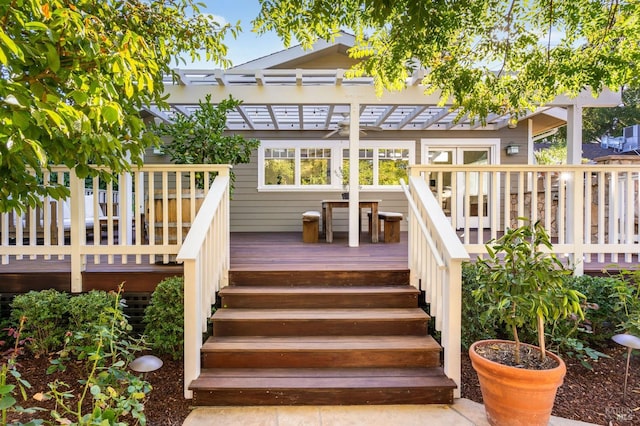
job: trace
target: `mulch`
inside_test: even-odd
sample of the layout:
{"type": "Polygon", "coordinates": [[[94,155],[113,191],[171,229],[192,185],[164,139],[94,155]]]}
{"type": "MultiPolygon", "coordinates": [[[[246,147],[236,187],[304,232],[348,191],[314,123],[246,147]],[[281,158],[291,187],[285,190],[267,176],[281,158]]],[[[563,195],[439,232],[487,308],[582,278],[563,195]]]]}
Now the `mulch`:
{"type": "MultiPolygon", "coordinates": [[[[626,349],[614,344],[603,351],[611,357],[592,362],[593,370],[588,370],[575,360],[565,360],[567,364],[567,376],[557,395],[553,415],[608,426],[630,426],[640,424],[640,355],[632,356],[628,381],[627,397],[623,402],[623,392],[626,361],[626,349]]],[[[153,388],[145,404],[145,412],[148,426],[168,426],[181,425],[191,410],[190,401],[183,398],[182,362],[163,359],[164,363],[163,367],[146,375],[153,388]]],[[[29,393],[30,397],[39,392],[46,392],[48,388],[47,384],[56,376],[72,384],[82,377],[81,371],[74,369],[52,376],[45,373],[48,363],[47,359],[37,359],[23,355],[20,359],[20,371],[25,379],[33,386],[29,393]]],[[[468,355],[463,352],[462,361],[462,397],[478,402],[483,402],[476,375],[472,368],[468,355]]],[[[22,406],[38,405],[50,409],[54,406],[51,401],[39,402],[31,399],[22,406]]],[[[47,412],[39,412],[36,418],[50,419],[47,412]]],[[[27,418],[23,416],[19,419],[24,422],[27,418]]]]}

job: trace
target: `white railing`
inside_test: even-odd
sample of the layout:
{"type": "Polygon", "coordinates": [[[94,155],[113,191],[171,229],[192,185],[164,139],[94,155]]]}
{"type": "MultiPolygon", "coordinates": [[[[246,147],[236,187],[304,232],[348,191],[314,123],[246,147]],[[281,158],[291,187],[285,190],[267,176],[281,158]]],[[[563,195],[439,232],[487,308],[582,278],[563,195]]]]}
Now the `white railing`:
{"type": "Polygon", "coordinates": [[[229,165],[147,165],[128,173],[121,174],[114,182],[103,182],[98,177],[88,183],[64,167],[54,167],[44,175],[44,183],[56,182],[69,187],[71,195],[67,200],[55,200],[49,197],[43,198],[41,206],[29,209],[22,214],[15,211],[0,214],[0,258],[2,265],[16,260],[32,260],[57,258],[61,260],[70,259],[71,267],[71,292],[82,292],[82,273],[90,262],[97,264],[105,261],[110,264],[171,262],[178,253],[189,228],[209,189],[209,183],[215,175],[229,176],[229,165]]]}
{"type": "Polygon", "coordinates": [[[418,176],[410,176],[408,188],[402,183],[409,203],[408,225],[409,263],[412,285],[424,291],[426,300],[430,308],[430,314],[435,322],[435,329],[441,332],[441,343],[444,353],[444,373],[457,384],[454,394],[455,399],[460,397],[461,375],[461,279],[462,262],[469,260],[469,256],[460,242],[424,179],[418,176]]]}
{"type": "Polygon", "coordinates": [[[411,176],[421,176],[435,195],[448,220],[469,253],[480,255],[486,253],[485,244],[491,239],[499,237],[506,228],[519,226],[522,217],[542,222],[553,238],[555,252],[559,255],[568,256],[578,276],[583,273],[584,263],[592,261],[617,263],[621,258],[630,263],[640,252],[638,222],[640,207],[639,183],[640,165],[602,165],[550,166],[515,165],[485,166],[415,166],[411,168],[411,176]]]}
{"type": "Polygon", "coordinates": [[[211,306],[215,304],[216,293],[228,283],[228,273],[230,261],[229,244],[230,237],[229,224],[229,175],[220,173],[216,178],[204,202],[176,259],[184,263],[184,397],[192,399],[192,391],[188,389],[190,383],[200,375],[201,365],[200,351],[203,341],[203,333],[207,333],[207,326],[211,313],[211,306]]]}

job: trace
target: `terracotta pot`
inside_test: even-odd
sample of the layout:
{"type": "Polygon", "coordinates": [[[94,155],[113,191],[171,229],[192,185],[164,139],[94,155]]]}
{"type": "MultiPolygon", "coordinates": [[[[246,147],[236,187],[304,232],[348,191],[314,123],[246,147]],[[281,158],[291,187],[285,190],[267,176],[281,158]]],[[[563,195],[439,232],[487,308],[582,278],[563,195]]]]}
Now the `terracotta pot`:
{"type": "Polygon", "coordinates": [[[514,345],[516,342],[500,340],[485,340],[476,342],[470,347],[469,352],[472,364],[478,375],[487,417],[490,424],[497,426],[524,426],[547,425],[550,417],[558,387],[562,385],[566,370],[566,365],[559,357],[547,351],[548,356],[558,361],[558,367],[547,370],[531,370],[507,366],[488,360],[475,352],[476,347],[494,343],[506,343],[514,345]]]}

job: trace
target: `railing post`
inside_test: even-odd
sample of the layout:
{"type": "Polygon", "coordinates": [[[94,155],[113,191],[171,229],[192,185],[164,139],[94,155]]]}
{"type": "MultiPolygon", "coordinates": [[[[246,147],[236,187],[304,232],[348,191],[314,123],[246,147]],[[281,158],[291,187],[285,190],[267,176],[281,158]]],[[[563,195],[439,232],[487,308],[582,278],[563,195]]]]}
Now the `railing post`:
{"type": "Polygon", "coordinates": [[[461,312],[462,286],[461,277],[462,273],[461,262],[456,260],[451,262],[447,273],[448,279],[443,280],[444,285],[443,292],[443,297],[444,315],[442,329],[442,345],[444,349],[444,374],[456,383],[457,387],[454,391],[454,398],[461,398],[461,312]]]}
{"type": "Polygon", "coordinates": [[[78,178],[74,169],[70,170],[70,219],[71,225],[70,230],[71,256],[71,293],[77,293],[82,292],[83,288],[82,279],[82,273],[85,268],[85,259],[83,253],[83,246],[85,245],[86,229],[84,214],[85,209],[84,204],[85,199],[84,194],[84,180],[78,178]]]}
{"type": "Polygon", "coordinates": [[[579,276],[583,275],[584,271],[584,256],[585,232],[584,226],[585,198],[585,180],[581,168],[574,169],[570,183],[571,193],[571,200],[569,200],[567,211],[567,219],[572,218],[572,226],[569,228],[570,236],[569,242],[573,244],[573,258],[571,259],[574,270],[574,275],[579,276]]]}
{"type": "Polygon", "coordinates": [[[193,398],[193,393],[189,388],[190,383],[198,377],[201,369],[200,352],[202,339],[201,326],[200,298],[202,297],[201,292],[199,288],[188,288],[191,286],[197,286],[201,283],[200,276],[200,269],[196,259],[185,259],[184,262],[184,363],[184,398],[189,399],[193,398]]]}

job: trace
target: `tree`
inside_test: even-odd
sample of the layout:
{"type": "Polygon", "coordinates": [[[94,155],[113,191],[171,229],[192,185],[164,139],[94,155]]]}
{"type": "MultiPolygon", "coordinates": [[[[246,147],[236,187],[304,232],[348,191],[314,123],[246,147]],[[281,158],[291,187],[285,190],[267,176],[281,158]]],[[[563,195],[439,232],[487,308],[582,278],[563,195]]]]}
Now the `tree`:
{"type": "MultiPolygon", "coordinates": [[[[623,105],[610,108],[586,108],[583,112],[583,125],[582,138],[585,143],[600,143],[604,135],[615,136],[621,136],[624,128],[636,124],[640,124],[640,88],[633,88],[622,92],[623,105]]],[[[554,134],[546,138],[550,146],[534,153],[539,164],[566,164],[567,152],[566,127],[562,127],[554,134]]]]}
{"type": "MultiPolygon", "coordinates": [[[[189,115],[178,114],[172,122],[159,124],[153,127],[156,134],[162,137],[168,137],[169,141],[163,145],[163,152],[169,155],[172,161],[178,164],[233,164],[250,163],[251,152],[259,146],[259,140],[255,139],[246,140],[242,135],[235,134],[225,135],[227,113],[235,110],[243,102],[230,96],[226,99],[221,100],[217,105],[211,104],[211,95],[207,94],[204,101],[199,101],[199,108],[189,115]]],[[[234,187],[235,175],[232,169],[230,173],[231,185],[231,191],[234,187]]],[[[204,183],[203,178],[198,176],[198,185],[203,187],[204,183]]]]}
{"type": "Polygon", "coordinates": [[[583,117],[583,141],[588,142],[599,143],[604,135],[615,136],[621,136],[625,127],[637,124],[640,124],[640,88],[630,88],[632,89],[623,91],[623,105],[611,108],[588,108],[584,110],[583,117]]]}
{"type": "Polygon", "coordinates": [[[198,59],[203,51],[206,59],[228,67],[224,37],[229,33],[235,36],[239,26],[220,25],[209,15],[201,14],[197,5],[190,0],[124,0],[120,1],[84,0],[26,0],[0,2],[0,193],[0,211],[36,205],[42,196],[49,195],[57,198],[68,195],[68,189],[62,186],[44,186],[42,169],[54,164],[62,164],[74,169],[80,178],[100,173],[107,177],[106,172],[100,172],[91,166],[105,166],[117,173],[129,169],[130,163],[141,164],[143,150],[157,141],[157,137],[148,131],[141,115],[143,109],[154,104],[165,108],[163,77],[171,74],[170,66],[185,62],[183,55],[198,59]]]}
{"type": "Polygon", "coordinates": [[[565,1],[543,0],[462,0],[440,1],[390,0],[346,0],[330,2],[319,0],[261,0],[261,13],[252,23],[257,32],[276,31],[287,45],[295,38],[308,48],[319,38],[330,40],[343,28],[355,34],[355,46],[348,52],[351,56],[362,60],[349,71],[351,75],[371,75],[377,91],[402,89],[411,73],[420,66],[428,70],[423,80],[427,94],[440,91],[442,104],[450,102],[453,108],[460,108],[460,116],[467,114],[473,119],[483,121],[490,113],[511,114],[514,120],[529,110],[549,102],[558,95],[575,96],[588,86],[597,93],[606,87],[616,90],[624,84],[637,88],[639,79],[640,2],[636,0],[565,1]]]}

